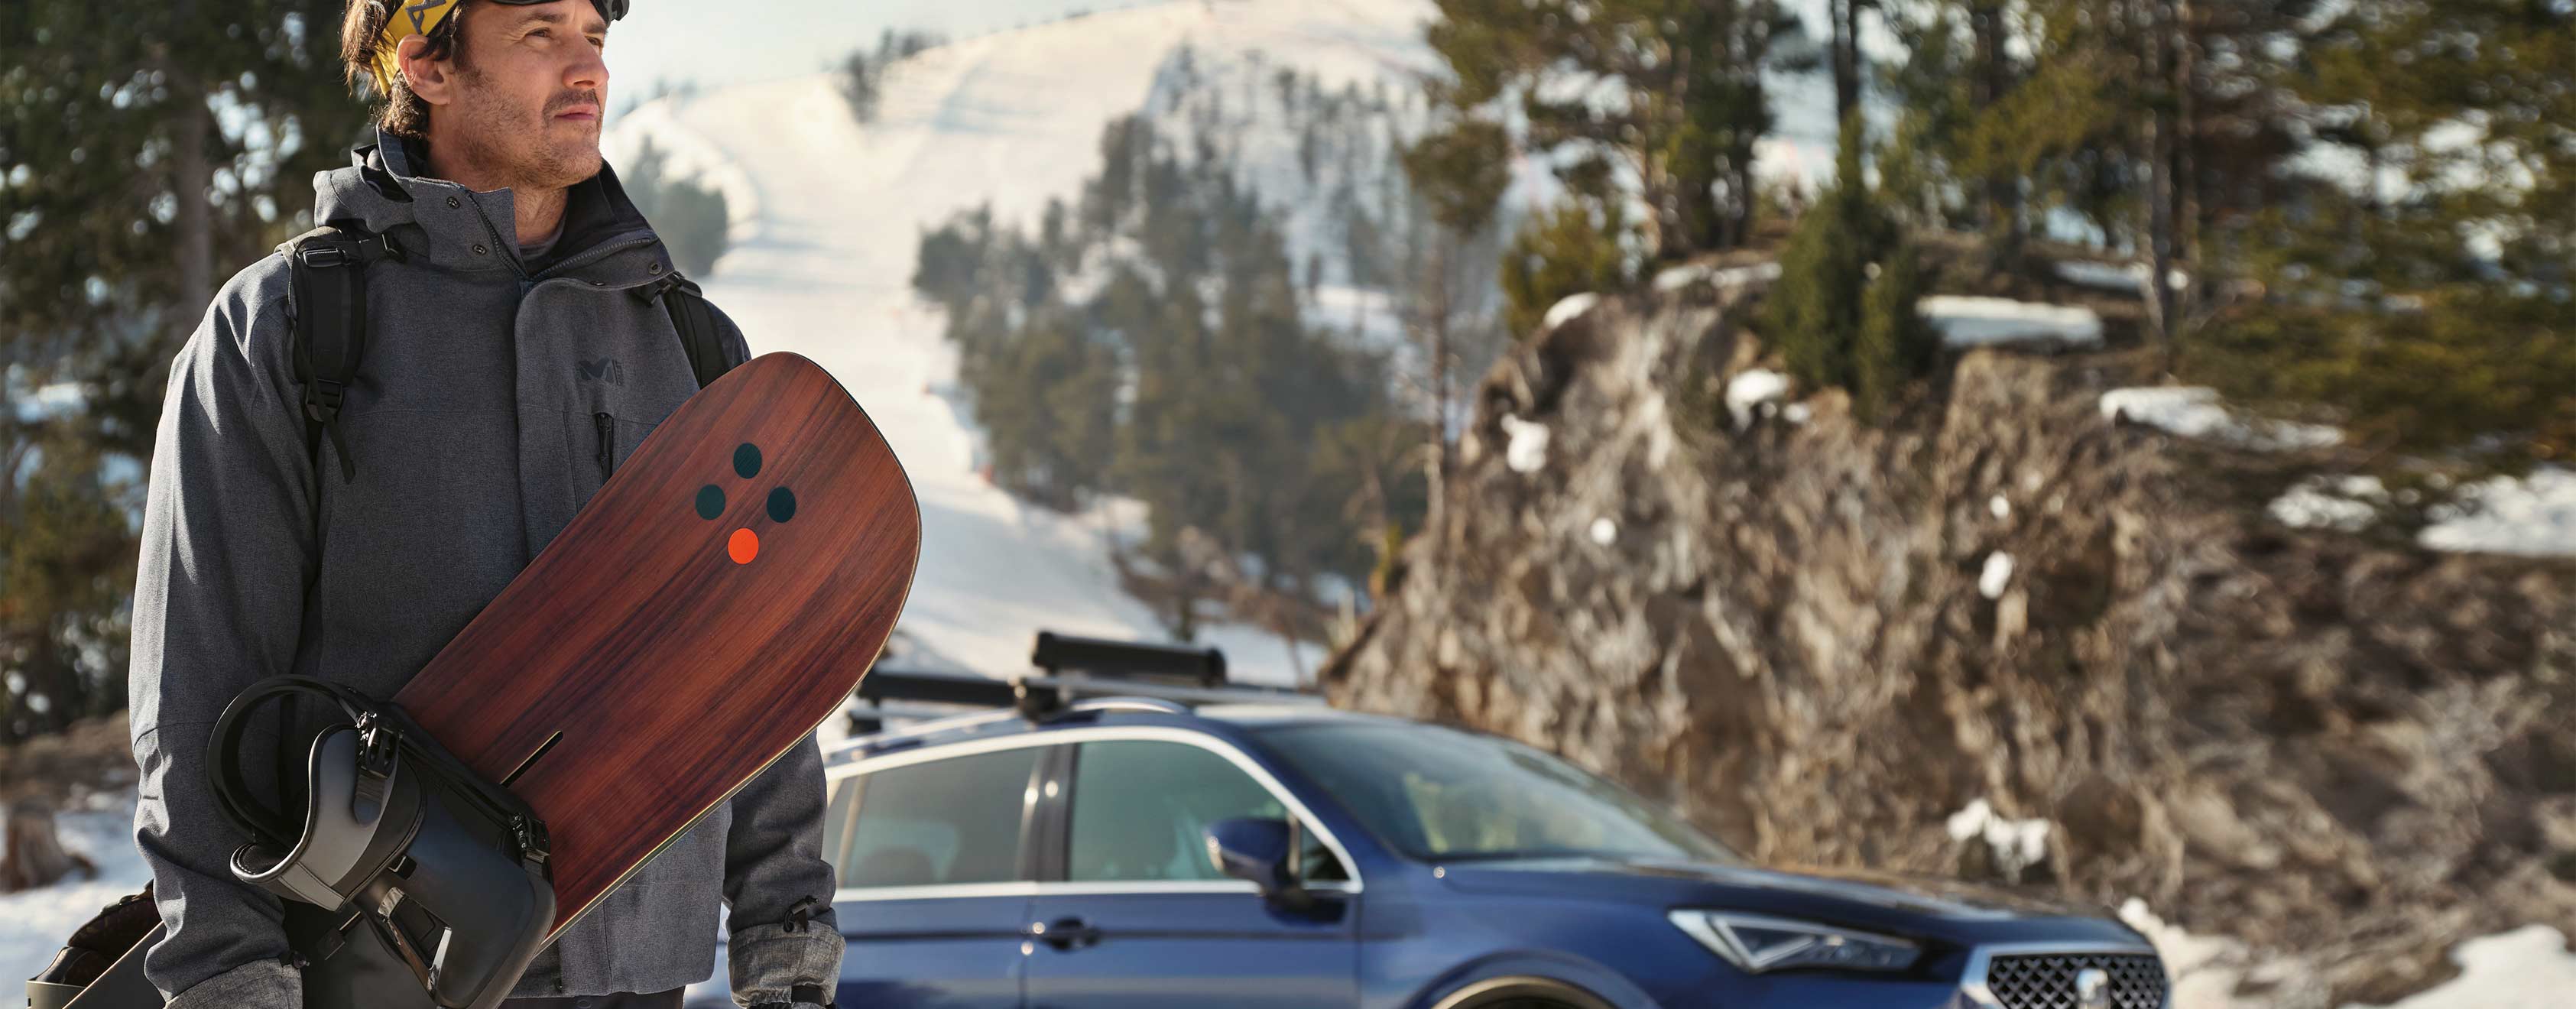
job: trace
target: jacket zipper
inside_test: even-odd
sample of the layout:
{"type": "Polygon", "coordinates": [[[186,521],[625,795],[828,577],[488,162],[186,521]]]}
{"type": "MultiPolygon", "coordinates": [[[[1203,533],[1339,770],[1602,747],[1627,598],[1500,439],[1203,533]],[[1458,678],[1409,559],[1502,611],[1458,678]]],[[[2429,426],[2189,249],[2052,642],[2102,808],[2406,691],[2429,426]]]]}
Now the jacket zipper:
{"type": "Polygon", "coordinates": [[[612,415],[603,411],[594,414],[597,437],[597,459],[604,484],[610,477],[614,469],[613,448],[614,421],[612,415]]]}

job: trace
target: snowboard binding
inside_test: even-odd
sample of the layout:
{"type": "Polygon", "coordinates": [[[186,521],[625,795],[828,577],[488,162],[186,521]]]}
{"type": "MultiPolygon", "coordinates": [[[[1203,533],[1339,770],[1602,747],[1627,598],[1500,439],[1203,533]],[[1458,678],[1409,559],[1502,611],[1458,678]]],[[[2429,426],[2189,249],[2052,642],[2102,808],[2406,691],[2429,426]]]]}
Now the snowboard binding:
{"type": "Polygon", "coordinates": [[[229,859],[234,876],[289,900],[288,933],[303,967],[309,1006],[435,1006],[444,1009],[484,1009],[501,1001],[539,950],[556,915],[545,828],[526,804],[504,789],[482,781],[395,706],[313,678],[281,676],[258,682],[226,707],[212,733],[208,766],[220,810],[252,839],[229,859]],[[346,716],[314,737],[306,759],[302,809],[295,814],[261,804],[252,794],[238,758],[251,711],[294,694],[321,694],[346,716]]]}

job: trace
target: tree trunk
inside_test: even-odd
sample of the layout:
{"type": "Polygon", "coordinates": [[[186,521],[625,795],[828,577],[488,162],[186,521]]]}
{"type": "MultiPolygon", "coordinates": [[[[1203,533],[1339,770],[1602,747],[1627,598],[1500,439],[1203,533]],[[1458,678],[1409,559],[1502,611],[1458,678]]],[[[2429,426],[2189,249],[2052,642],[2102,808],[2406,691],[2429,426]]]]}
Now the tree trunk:
{"type": "Polygon", "coordinates": [[[2178,120],[2173,93],[2166,89],[2173,78],[2176,22],[2173,16],[2174,0],[2153,0],[2149,78],[2157,83],[2151,94],[2159,93],[2150,125],[2149,163],[2151,191],[2148,228],[2151,257],[2146,305],[2167,373],[2175,369],[2176,357],[2173,290],[2169,280],[2173,264],[2176,191],[2174,169],[2178,154],[2175,134],[2178,120]]]}
{"type": "Polygon", "coordinates": [[[1828,12],[1831,21],[1831,56],[1836,95],[1835,113],[1838,123],[1849,123],[1851,111],[1859,105],[1861,85],[1859,74],[1860,61],[1857,39],[1858,16],[1861,0],[1830,0],[1828,12]]]}
{"type": "Polygon", "coordinates": [[[169,74],[176,112],[171,190],[176,202],[176,241],[174,251],[178,266],[180,317],[191,327],[214,295],[211,199],[213,168],[208,156],[213,123],[206,96],[193,75],[175,66],[169,74]]]}
{"type": "Polygon", "coordinates": [[[0,852],[0,893],[12,893],[50,885],[77,870],[87,878],[96,878],[97,866],[86,857],[65,850],[60,842],[53,811],[40,800],[23,800],[11,806],[7,814],[6,849],[0,852]]]}
{"type": "MultiPolygon", "coordinates": [[[[1448,281],[1449,266],[1458,238],[1445,227],[1434,246],[1429,297],[1429,337],[1426,366],[1434,404],[1433,457],[1430,465],[1426,524],[1436,526],[1444,514],[1447,482],[1453,466],[1453,448],[1449,432],[1450,411],[1449,368],[1451,318],[1454,308],[1448,281]]],[[[1434,541],[1435,558],[1439,553],[1438,540],[1434,541]]]]}
{"type": "Polygon", "coordinates": [[[2188,263],[2197,256],[2202,204],[2196,152],[2201,141],[2198,113],[2198,55],[2200,34],[2192,0],[2174,0],[2176,25],[2174,30],[2175,64],[2172,77],[2178,106],[2178,132],[2174,170],[2177,185],[2175,214],[2177,223],[2173,256],[2188,263]]]}
{"type": "MultiPolygon", "coordinates": [[[[2011,88],[2002,5],[1994,0],[1982,0],[1971,7],[1969,16],[1975,52],[1974,94],[1979,108],[1994,108],[2011,88]]],[[[1985,225],[2000,241],[2000,251],[2008,261],[2016,252],[2022,231],[2021,202],[2018,181],[2010,171],[1999,168],[1990,171],[1985,181],[1986,199],[1985,225]]]]}

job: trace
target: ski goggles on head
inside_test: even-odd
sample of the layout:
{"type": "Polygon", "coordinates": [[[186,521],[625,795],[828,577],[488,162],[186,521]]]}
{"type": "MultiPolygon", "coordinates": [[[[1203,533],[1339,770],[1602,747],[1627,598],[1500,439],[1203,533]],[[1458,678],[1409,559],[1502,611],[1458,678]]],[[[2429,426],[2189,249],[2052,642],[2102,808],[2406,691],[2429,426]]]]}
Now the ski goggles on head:
{"type": "MultiPolygon", "coordinates": [[[[427,36],[440,27],[463,0],[380,0],[392,6],[374,56],[374,75],[380,91],[388,92],[399,68],[396,55],[403,40],[414,35],[427,36]]],[[[593,5],[606,20],[614,22],[623,18],[629,10],[629,0],[592,0],[593,5]]],[[[538,5],[552,0],[489,0],[493,3],[515,6],[538,5]]]]}

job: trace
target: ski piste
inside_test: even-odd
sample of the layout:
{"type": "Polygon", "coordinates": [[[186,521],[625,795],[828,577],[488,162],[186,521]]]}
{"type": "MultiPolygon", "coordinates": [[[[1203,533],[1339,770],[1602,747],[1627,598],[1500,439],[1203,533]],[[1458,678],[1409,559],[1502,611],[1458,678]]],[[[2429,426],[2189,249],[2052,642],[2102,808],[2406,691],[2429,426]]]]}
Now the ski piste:
{"type": "MultiPolygon", "coordinates": [[[[871,420],[826,371],[800,355],[773,352],[733,369],[673,411],[527,568],[390,701],[484,782],[503,783],[542,820],[545,869],[556,903],[550,941],[678,836],[798,744],[840,708],[885,645],[909,592],[921,547],[920,511],[903,468],[871,420]]],[[[162,934],[157,927],[70,1002],[58,986],[30,986],[31,1005],[123,1009],[163,1004],[141,973],[143,954],[162,934]]],[[[379,1009],[379,1004],[341,1006],[308,991],[308,1007],[379,1009]]],[[[366,915],[351,914],[350,927],[375,927],[366,915]]]]}

